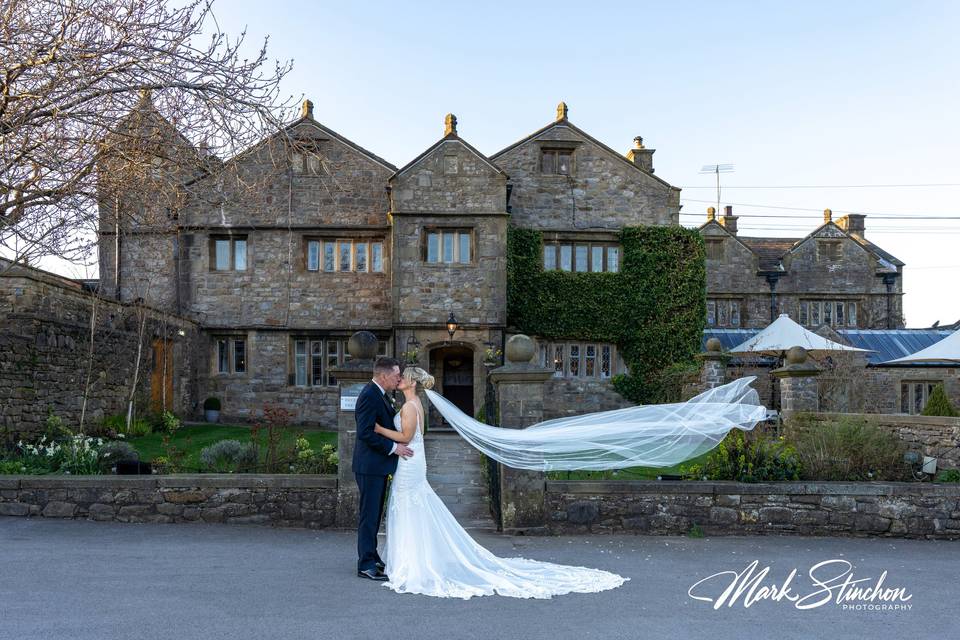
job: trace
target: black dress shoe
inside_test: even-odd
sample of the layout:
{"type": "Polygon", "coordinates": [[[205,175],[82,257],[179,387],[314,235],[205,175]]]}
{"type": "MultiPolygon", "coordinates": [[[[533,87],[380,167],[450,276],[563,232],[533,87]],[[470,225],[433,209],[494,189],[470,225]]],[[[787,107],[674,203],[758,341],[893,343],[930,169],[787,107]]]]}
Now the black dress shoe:
{"type": "Polygon", "coordinates": [[[383,572],[385,569],[385,564],[379,561],[375,563],[375,567],[378,571],[379,572],[383,572]]]}
{"type": "Polygon", "coordinates": [[[369,579],[376,581],[386,581],[389,579],[385,574],[377,572],[377,569],[370,569],[366,570],[358,571],[357,576],[369,579]]]}

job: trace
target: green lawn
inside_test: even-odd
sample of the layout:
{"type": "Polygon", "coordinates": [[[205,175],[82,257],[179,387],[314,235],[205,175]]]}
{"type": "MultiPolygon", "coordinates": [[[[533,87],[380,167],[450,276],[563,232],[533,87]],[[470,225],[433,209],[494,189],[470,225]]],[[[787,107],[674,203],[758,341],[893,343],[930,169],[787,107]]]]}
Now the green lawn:
{"type": "MultiPolygon", "coordinates": [[[[199,455],[203,448],[223,439],[234,439],[244,443],[251,440],[250,427],[246,426],[211,424],[209,425],[187,425],[178,430],[173,439],[173,445],[188,452],[184,462],[185,471],[201,471],[199,455]]],[[[292,448],[297,436],[301,431],[310,443],[312,448],[317,451],[325,444],[337,445],[337,433],[299,427],[287,427],[284,431],[278,451],[279,456],[284,457],[292,448]]],[[[142,461],[151,461],[156,457],[165,455],[161,433],[152,433],[142,437],[128,439],[137,450],[142,461]]],[[[262,432],[259,441],[262,456],[265,450],[266,434],[262,432]]]]}
{"type": "Polygon", "coordinates": [[[703,463],[711,453],[708,452],[673,467],[664,468],[642,467],[635,467],[617,470],[597,471],[560,471],[548,472],[547,477],[552,480],[654,480],[660,475],[665,474],[680,475],[680,466],[687,466],[703,463]]]}

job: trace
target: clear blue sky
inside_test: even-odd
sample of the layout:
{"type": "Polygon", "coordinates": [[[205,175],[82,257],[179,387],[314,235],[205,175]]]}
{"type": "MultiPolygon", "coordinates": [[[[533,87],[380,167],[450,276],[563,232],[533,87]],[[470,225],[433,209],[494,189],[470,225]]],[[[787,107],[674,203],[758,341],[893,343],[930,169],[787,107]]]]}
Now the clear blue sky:
{"type": "MultiPolygon", "coordinates": [[[[556,102],[567,101],[572,121],[617,150],[627,152],[638,133],[655,153],[656,174],[683,189],[683,224],[700,224],[713,190],[686,188],[712,184],[711,177],[697,174],[703,164],[735,163],[736,171],[723,179],[729,185],[850,185],[960,183],[957,155],[960,145],[956,116],[960,95],[960,60],[955,47],[960,4],[956,2],[512,2],[302,2],[221,0],[215,9],[222,28],[235,33],[247,25],[252,41],[269,34],[271,55],[294,60],[295,68],[285,83],[284,92],[313,99],[317,120],[400,166],[441,137],[443,115],[450,111],[458,115],[460,135],[489,155],[553,120],[556,102]]],[[[870,213],[960,216],[960,186],[946,187],[827,189],[724,189],[723,202],[802,208],[810,211],[734,206],[738,214],[776,214],[795,218],[740,218],[743,235],[804,236],[822,221],[822,208],[868,213],[866,236],[906,262],[905,308],[908,327],[960,320],[960,296],[953,295],[960,272],[960,220],[881,220],[870,213]]]]}

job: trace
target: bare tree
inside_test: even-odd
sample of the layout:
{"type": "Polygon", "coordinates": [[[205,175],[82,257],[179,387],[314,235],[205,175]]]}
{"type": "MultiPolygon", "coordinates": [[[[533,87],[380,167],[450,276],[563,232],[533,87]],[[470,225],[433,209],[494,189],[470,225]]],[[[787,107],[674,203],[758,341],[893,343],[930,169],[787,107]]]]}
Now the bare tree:
{"type": "Polygon", "coordinates": [[[279,99],[279,83],[290,70],[290,62],[270,62],[265,42],[246,59],[245,32],[234,38],[220,31],[213,16],[211,0],[190,2],[181,7],[163,0],[0,0],[0,251],[19,264],[50,254],[73,261],[88,258],[98,238],[97,204],[116,203],[117,217],[144,215],[144,207],[120,207],[120,203],[151,202],[153,211],[169,210],[183,194],[177,189],[167,189],[168,196],[157,198],[158,178],[182,185],[186,178],[208,174],[219,166],[217,157],[230,157],[270,132],[280,130],[293,101],[279,99]]]}

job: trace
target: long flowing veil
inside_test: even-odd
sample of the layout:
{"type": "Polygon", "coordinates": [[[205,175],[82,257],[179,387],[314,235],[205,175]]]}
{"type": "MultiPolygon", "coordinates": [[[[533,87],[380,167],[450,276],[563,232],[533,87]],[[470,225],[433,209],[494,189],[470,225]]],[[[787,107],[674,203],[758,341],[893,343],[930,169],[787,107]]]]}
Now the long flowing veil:
{"type": "Polygon", "coordinates": [[[522,429],[495,427],[480,422],[464,413],[448,400],[432,390],[425,391],[429,400],[460,435],[474,447],[493,459],[512,468],[538,470],[606,470],[638,466],[653,467],[669,467],[702,454],[715,447],[731,429],[749,430],[767,417],[767,409],[761,405],[757,392],[749,385],[757,377],[749,376],[708,390],[685,402],[636,406],[615,410],[548,420],[522,429]]]}

